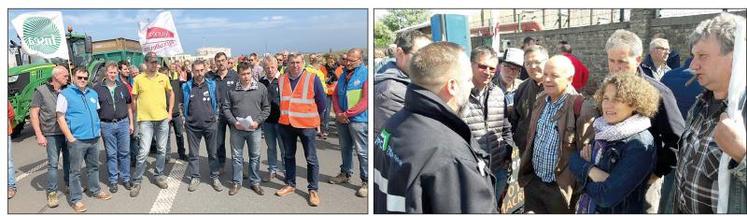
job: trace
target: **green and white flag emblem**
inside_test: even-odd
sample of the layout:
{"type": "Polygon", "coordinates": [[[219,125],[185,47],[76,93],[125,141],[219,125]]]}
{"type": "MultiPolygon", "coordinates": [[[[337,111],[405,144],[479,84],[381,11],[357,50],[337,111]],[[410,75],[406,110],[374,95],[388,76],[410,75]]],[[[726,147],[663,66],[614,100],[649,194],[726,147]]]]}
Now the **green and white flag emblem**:
{"type": "Polygon", "coordinates": [[[58,11],[44,11],[40,12],[34,12],[21,14],[11,21],[22,42],[22,47],[24,51],[30,55],[51,59],[56,58],[68,59],[68,50],[65,38],[65,34],[62,16],[62,13],[58,11]]]}

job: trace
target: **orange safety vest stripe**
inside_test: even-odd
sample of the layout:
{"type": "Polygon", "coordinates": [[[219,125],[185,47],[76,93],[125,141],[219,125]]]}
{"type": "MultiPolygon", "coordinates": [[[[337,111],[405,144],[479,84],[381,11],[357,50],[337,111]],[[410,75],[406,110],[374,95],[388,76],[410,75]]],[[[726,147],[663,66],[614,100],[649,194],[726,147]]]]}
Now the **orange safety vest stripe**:
{"type": "Polygon", "coordinates": [[[317,128],[320,124],[320,119],[314,99],[314,74],[305,71],[300,75],[301,80],[297,84],[295,89],[291,89],[291,86],[289,78],[289,72],[283,75],[279,83],[279,87],[281,91],[280,109],[281,113],[279,120],[278,120],[280,124],[292,126],[296,128],[317,128]]]}

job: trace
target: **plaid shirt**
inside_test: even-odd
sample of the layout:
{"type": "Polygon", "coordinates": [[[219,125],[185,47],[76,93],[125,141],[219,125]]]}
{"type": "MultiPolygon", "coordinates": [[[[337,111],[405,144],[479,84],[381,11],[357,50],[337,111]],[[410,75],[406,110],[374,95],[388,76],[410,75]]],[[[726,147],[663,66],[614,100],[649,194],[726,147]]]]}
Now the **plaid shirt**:
{"type": "Polygon", "coordinates": [[[679,149],[677,157],[679,161],[676,172],[676,180],[677,194],[675,206],[682,213],[697,213],[704,214],[715,213],[718,200],[718,174],[719,160],[722,154],[722,151],[713,139],[713,135],[714,129],[718,122],[720,114],[725,111],[726,105],[725,101],[718,101],[713,98],[713,94],[709,91],[702,94],[698,97],[696,102],[689,112],[687,122],[689,126],[683,134],[680,143],[681,148],[679,149]]]}
{"type": "Polygon", "coordinates": [[[536,134],[534,141],[533,155],[532,160],[533,166],[535,173],[543,182],[550,183],[556,181],[554,170],[557,166],[560,139],[556,121],[553,121],[553,118],[564,103],[568,95],[569,94],[563,94],[558,100],[557,102],[551,102],[549,95],[546,99],[547,103],[542,112],[537,123],[536,134]]]}

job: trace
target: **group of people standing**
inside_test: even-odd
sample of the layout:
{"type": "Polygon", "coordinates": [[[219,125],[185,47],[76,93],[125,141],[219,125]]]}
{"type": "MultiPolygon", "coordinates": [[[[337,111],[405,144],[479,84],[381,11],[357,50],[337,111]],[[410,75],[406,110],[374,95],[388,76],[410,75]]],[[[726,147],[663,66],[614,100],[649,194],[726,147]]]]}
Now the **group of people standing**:
{"type": "MultiPolygon", "coordinates": [[[[62,158],[64,190],[74,211],[83,213],[87,209],[82,200],[82,193],[87,192],[97,199],[109,200],[122,184],[131,197],[137,197],[141,190],[149,152],[155,149],[153,183],[163,190],[175,186],[165,172],[166,164],[171,162],[171,132],[176,135],[178,159],[188,161],[188,192],[195,192],[201,187],[200,144],[204,143],[208,156],[209,184],[216,192],[224,191],[224,185],[220,181],[229,152],[232,171],[228,173],[228,196],[236,195],[242,187],[243,179],[248,179],[249,188],[259,195],[265,195],[260,183],[279,178],[285,183],[275,194],[282,197],[294,193],[296,186],[296,151],[299,138],[306,159],[310,207],[320,205],[319,188],[319,159],[316,152],[316,140],[328,118],[330,110],[334,110],[341,149],[341,173],[328,181],[333,184],[347,183],[353,173],[352,156],[354,149],[359,159],[362,184],[355,194],[361,197],[367,197],[367,70],[362,57],[363,49],[354,48],[346,52],[338,64],[330,53],[325,65],[317,63],[321,56],[316,54],[311,57],[313,64],[307,64],[302,54],[268,55],[259,60],[256,54],[240,58],[238,63],[222,52],[215,54],[213,70],[205,60],[200,59],[187,63],[173,62],[170,69],[162,65],[155,53],[146,53],[139,74],[132,71],[137,69],[126,61],[105,63],[102,81],[89,84],[90,73],[83,67],[76,67],[71,71],[62,66],[54,67],[50,81],[35,90],[31,107],[31,120],[37,144],[46,148],[48,163],[47,205],[52,208],[58,207],[58,164],[62,158]],[[108,193],[99,184],[99,144],[105,146],[108,193]],[[260,143],[263,137],[267,145],[268,175],[260,179],[260,143]],[[80,173],[84,162],[86,167],[87,187],[81,186],[80,173]],[[249,168],[244,170],[244,149],[246,145],[248,154],[249,168]],[[185,132],[188,145],[185,150],[183,139],[185,132]],[[226,143],[226,132],[231,134],[226,143]]],[[[16,189],[9,180],[9,198],[15,197],[16,189]]],[[[326,139],[326,127],[325,133],[318,138],[326,139]]],[[[11,165],[9,179],[13,178],[11,165]]]]}
{"type": "MultiPolygon", "coordinates": [[[[723,13],[700,23],[688,38],[692,56],[684,67],[668,64],[671,51],[665,38],[653,39],[649,45],[649,55],[644,63],[643,43],[635,33],[622,29],[611,34],[606,43],[608,73],[593,95],[585,96],[580,93],[588,79],[588,70],[571,53],[570,45],[564,41],[559,44],[560,54],[552,56],[541,45],[529,43],[519,48],[508,48],[501,59],[491,47],[474,47],[468,57],[463,47],[449,42],[431,42],[427,36],[416,31],[404,32],[397,36],[395,60],[382,66],[375,79],[374,212],[441,213],[495,213],[501,210],[508,183],[517,182],[524,195],[523,213],[745,213],[745,136],[743,119],[725,116],[726,98],[732,70],[736,23],[744,21],[744,17],[723,13]],[[723,154],[728,155],[728,167],[725,172],[718,169],[723,154]],[[702,86],[702,90],[685,91],[694,80],[702,86]],[[719,183],[720,178],[729,178],[731,182],[727,188],[719,183]],[[728,200],[718,198],[720,193],[729,193],[728,200]],[[690,75],[684,79],[680,71],[686,71],[690,75]],[[519,80],[524,72],[527,79],[519,80]]],[[[744,107],[746,97],[741,94],[739,104],[744,107]]]]}

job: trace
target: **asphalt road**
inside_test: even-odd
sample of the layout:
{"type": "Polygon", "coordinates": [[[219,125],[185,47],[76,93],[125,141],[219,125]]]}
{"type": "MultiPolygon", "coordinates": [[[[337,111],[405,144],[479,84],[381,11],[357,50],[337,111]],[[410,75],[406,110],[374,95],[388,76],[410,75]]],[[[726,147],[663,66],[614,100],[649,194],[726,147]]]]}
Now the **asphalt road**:
{"type": "MultiPolygon", "coordinates": [[[[259,196],[249,189],[248,180],[244,180],[241,190],[234,196],[228,196],[228,187],[231,177],[225,174],[220,177],[224,187],[223,192],[215,192],[208,183],[207,154],[203,143],[200,150],[200,167],[202,183],[197,191],[191,193],[187,189],[189,181],[183,174],[188,171],[186,162],[178,160],[166,165],[165,175],[169,176],[169,189],[162,190],[150,181],[153,172],[154,158],[152,153],[147,160],[148,168],[145,174],[140,195],[134,198],[129,197],[129,192],[120,185],[119,190],[110,200],[103,201],[84,195],[82,200],[88,208],[87,213],[137,213],[141,214],[154,213],[344,213],[363,214],[367,213],[367,199],[354,196],[361,183],[358,174],[358,161],[354,155],[354,175],[349,184],[335,185],[327,183],[328,179],[337,175],[341,161],[340,146],[332,123],[329,140],[317,140],[317,152],[320,163],[319,192],[321,203],[317,208],[309,206],[307,200],[308,193],[307,189],[306,166],[302,148],[299,141],[297,153],[297,189],[295,193],[282,197],[275,196],[274,192],[283,186],[282,180],[276,178],[268,182],[262,182],[261,186],[265,191],[264,196],[259,196]]],[[[74,213],[63,192],[58,192],[60,203],[57,208],[49,208],[46,204],[47,167],[46,148],[37,145],[31,129],[27,127],[18,138],[13,139],[13,158],[15,163],[18,192],[14,198],[8,200],[8,213],[74,213]]],[[[100,146],[99,175],[101,188],[109,192],[105,183],[107,179],[104,147],[100,146]]],[[[266,145],[263,138],[261,146],[261,155],[260,176],[267,175],[266,145]]],[[[61,165],[58,172],[60,189],[64,187],[61,165]]],[[[229,153],[225,169],[228,174],[232,170],[229,153]]],[[[172,156],[176,157],[176,144],[172,133],[172,156]]],[[[85,178],[84,167],[81,172],[81,178],[85,178]]],[[[245,149],[244,160],[248,157],[245,149]]],[[[226,141],[231,136],[227,132],[226,141]]],[[[230,153],[230,146],[227,141],[227,146],[230,153]]],[[[246,161],[244,168],[249,167],[246,161]]]]}

